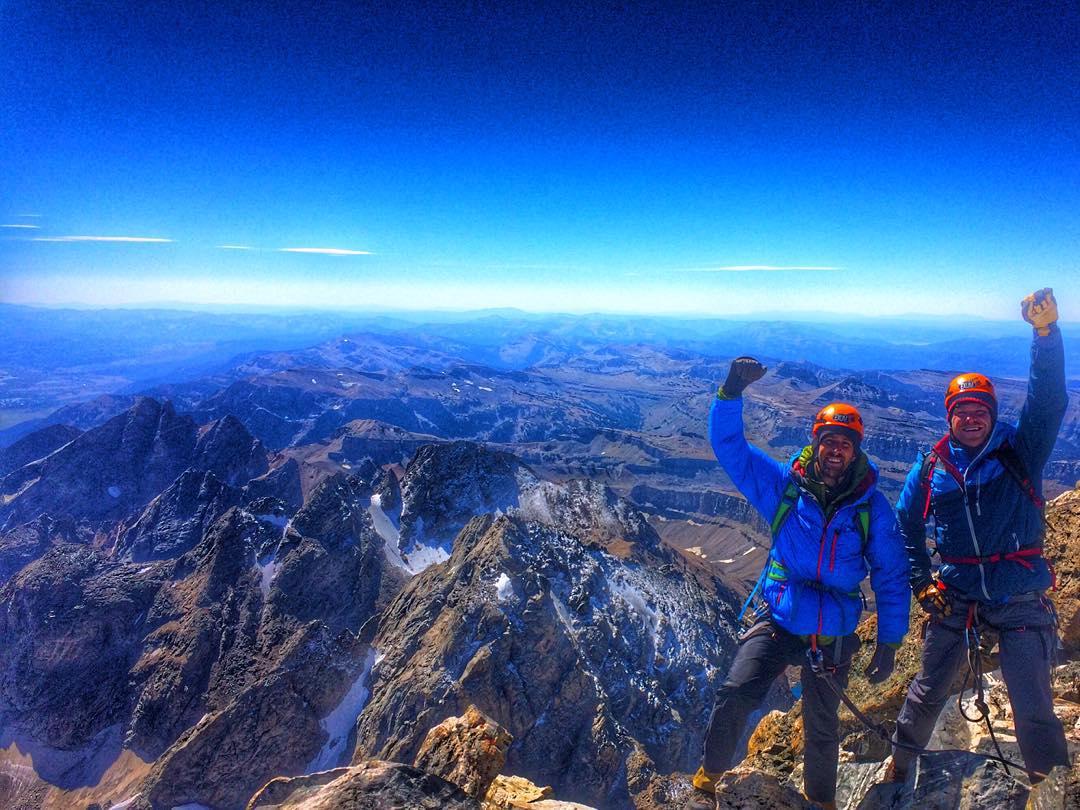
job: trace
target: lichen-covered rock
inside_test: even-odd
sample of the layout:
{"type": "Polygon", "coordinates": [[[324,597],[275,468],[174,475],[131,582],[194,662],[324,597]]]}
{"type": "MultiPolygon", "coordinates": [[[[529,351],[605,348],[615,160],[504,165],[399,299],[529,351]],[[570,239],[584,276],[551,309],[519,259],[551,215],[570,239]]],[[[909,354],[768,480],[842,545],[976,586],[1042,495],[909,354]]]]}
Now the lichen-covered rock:
{"type": "Polygon", "coordinates": [[[1058,613],[1065,655],[1071,657],[1080,656],[1080,488],[1061,495],[1048,504],[1046,515],[1047,529],[1045,548],[1047,557],[1053,561],[1057,577],[1057,590],[1049,593],[1058,613]]]}
{"type": "Polygon", "coordinates": [[[449,718],[432,729],[421,745],[414,762],[415,767],[437,775],[459,786],[469,795],[478,799],[484,797],[492,781],[502,768],[506,758],[506,752],[512,741],[512,735],[473,706],[469,706],[463,717],[449,718]]]}
{"type": "Polygon", "coordinates": [[[717,810],[808,810],[812,807],[796,789],[775,776],[756,769],[743,766],[725,772],[716,789],[717,810]]]}

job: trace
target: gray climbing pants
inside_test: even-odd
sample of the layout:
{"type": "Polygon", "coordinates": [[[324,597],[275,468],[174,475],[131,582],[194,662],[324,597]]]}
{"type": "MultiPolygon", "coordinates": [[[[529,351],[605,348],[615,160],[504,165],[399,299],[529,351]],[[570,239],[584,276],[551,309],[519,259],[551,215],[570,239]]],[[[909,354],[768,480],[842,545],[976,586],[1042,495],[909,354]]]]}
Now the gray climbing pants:
{"type": "MultiPolygon", "coordinates": [[[[1064,729],[1052,709],[1051,664],[1057,639],[1052,609],[1042,593],[1022,594],[1004,604],[976,603],[975,617],[981,629],[992,628],[999,633],[1001,670],[1012,708],[1018,743],[1027,768],[1045,774],[1055,765],[1069,765],[1064,729]]],[[[965,637],[970,601],[955,600],[951,616],[933,619],[928,623],[922,653],[921,670],[911,684],[898,717],[895,740],[921,748],[927,744],[960,666],[967,666],[965,637]]],[[[894,746],[893,753],[897,772],[906,773],[917,754],[894,746]]]]}

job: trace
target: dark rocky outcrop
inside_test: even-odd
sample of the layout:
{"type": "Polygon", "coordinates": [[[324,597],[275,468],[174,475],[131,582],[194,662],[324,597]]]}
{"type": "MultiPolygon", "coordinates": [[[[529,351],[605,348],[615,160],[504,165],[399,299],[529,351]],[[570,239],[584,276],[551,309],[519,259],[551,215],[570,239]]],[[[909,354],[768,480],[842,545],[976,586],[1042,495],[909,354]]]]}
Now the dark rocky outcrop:
{"type": "Polygon", "coordinates": [[[160,495],[152,501],[136,521],[121,533],[116,544],[116,556],[137,562],[178,557],[196,545],[205,535],[211,525],[229,509],[240,501],[240,491],[219,480],[213,473],[188,469],[160,495]]]}
{"type": "Polygon", "coordinates": [[[44,515],[37,519],[0,534],[0,586],[27,565],[41,556],[52,546],[62,544],[86,543],[93,537],[80,530],[71,519],[56,520],[44,515]]]}

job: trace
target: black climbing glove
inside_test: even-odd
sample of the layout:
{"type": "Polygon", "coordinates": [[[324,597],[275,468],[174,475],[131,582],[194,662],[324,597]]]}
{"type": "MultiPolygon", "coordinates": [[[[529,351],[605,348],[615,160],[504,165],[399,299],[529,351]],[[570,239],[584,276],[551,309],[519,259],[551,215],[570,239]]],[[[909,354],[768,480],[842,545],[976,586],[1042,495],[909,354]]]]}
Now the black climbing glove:
{"type": "Polygon", "coordinates": [[[933,577],[927,577],[913,584],[912,590],[916,599],[924,611],[932,617],[938,619],[951,615],[952,611],[951,601],[946,594],[945,584],[933,577]]]}
{"type": "Polygon", "coordinates": [[[865,674],[870,684],[879,684],[886,680],[894,671],[896,649],[893,645],[878,643],[871,659],[865,670],[865,674]]]}
{"type": "Polygon", "coordinates": [[[751,383],[761,378],[768,370],[758,361],[754,357],[742,356],[732,361],[727,378],[718,392],[718,396],[724,399],[735,399],[742,395],[743,390],[751,383]]]}

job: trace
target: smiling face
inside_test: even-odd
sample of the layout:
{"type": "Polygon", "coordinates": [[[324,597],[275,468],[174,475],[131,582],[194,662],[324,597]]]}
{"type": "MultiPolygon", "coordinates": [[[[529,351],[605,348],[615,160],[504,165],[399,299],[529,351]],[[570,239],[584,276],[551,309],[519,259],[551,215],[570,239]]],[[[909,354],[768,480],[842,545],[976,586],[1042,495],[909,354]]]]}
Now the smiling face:
{"type": "Polygon", "coordinates": [[[838,433],[831,432],[824,434],[819,443],[816,456],[820,473],[824,482],[830,486],[835,486],[841,479],[854,460],[856,455],[855,446],[851,439],[838,433]]]}
{"type": "Polygon", "coordinates": [[[987,406],[974,402],[964,402],[955,406],[949,414],[949,426],[952,437],[962,446],[973,449],[981,446],[989,436],[993,426],[993,422],[990,410],[987,406]]]}

